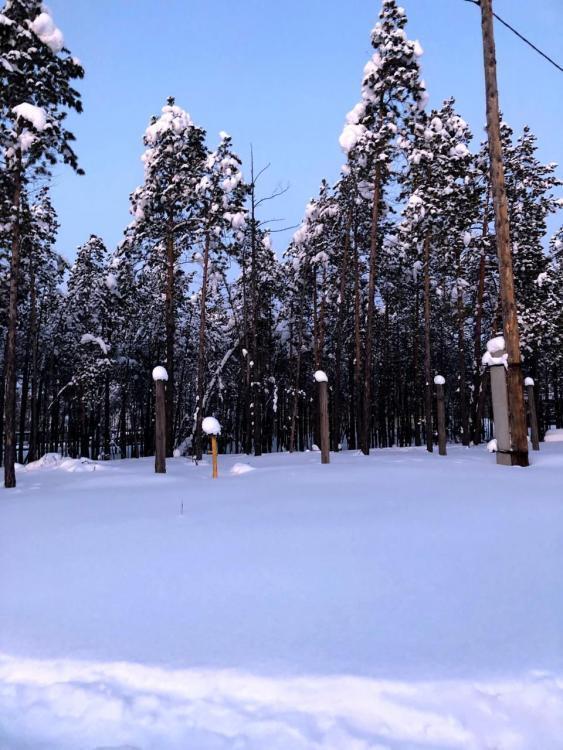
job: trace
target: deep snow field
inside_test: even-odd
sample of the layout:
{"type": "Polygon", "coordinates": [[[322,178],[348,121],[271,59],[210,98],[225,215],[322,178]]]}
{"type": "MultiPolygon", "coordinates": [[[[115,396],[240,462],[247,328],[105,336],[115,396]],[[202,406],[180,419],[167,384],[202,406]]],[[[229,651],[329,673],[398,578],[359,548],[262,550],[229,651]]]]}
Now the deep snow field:
{"type": "Polygon", "coordinates": [[[351,451],[333,456],[330,466],[321,466],[319,453],[250,457],[220,456],[220,478],[213,482],[209,462],[196,466],[186,459],[168,460],[168,475],[153,474],[154,459],[118,461],[86,466],[74,461],[19,470],[17,490],[0,491],[0,750],[455,750],[551,750],[563,748],[563,443],[543,444],[530,469],[498,467],[484,448],[449,447],[449,456],[428,455],[423,448],[376,450],[368,459],[351,451]]]}

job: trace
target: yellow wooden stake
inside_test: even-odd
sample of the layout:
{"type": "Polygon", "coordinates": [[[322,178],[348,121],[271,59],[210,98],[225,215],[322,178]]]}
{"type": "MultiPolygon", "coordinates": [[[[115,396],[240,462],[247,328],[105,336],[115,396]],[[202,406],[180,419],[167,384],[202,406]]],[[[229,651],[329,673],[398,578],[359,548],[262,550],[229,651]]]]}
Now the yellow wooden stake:
{"type": "Polygon", "coordinates": [[[217,443],[217,439],[215,435],[211,435],[212,455],[212,461],[213,471],[212,475],[214,479],[218,477],[218,463],[217,458],[218,452],[217,443]]]}

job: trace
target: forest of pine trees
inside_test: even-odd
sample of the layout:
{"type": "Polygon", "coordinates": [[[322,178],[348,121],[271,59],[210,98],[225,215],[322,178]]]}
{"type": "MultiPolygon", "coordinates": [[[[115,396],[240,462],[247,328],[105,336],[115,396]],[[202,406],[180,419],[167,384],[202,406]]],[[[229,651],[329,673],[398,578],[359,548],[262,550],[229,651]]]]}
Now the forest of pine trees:
{"type": "MultiPolygon", "coordinates": [[[[336,182],[323,179],[287,249],[278,256],[262,218],[264,199],[254,164],[243,165],[229,134],[221,133],[216,143],[172,97],[150,120],[143,137],[144,180],[130,195],[131,220],[118,247],[111,249],[84,227],[84,243],[75,251],[57,248],[57,217],[49,195],[51,172],[57,161],[79,171],[73,136],[64,126],[67,111],[81,111],[80,94],[74,87],[84,73],[39,0],[7,0],[0,16],[0,360],[3,461],[29,462],[50,451],[91,458],[134,457],[154,454],[154,365],[166,366],[167,454],[199,456],[208,449],[200,434],[202,417],[213,414],[221,422],[220,450],[234,452],[302,451],[319,443],[315,369],[328,373],[331,450],[433,444],[435,439],[434,375],[445,376],[448,439],[468,445],[491,437],[490,399],[481,359],[487,340],[502,330],[487,145],[477,143],[451,98],[430,112],[419,66],[422,46],[406,36],[407,17],[394,0],[385,0],[371,37],[374,52],[363,71],[359,101],[346,116],[340,142],[346,159],[336,182]]],[[[524,374],[535,378],[540,428],[563,427],[563,231],[547,238],[547,220],[563,206],[555,197],[557,165],[538,160],[536,138],[529,128],[517,133],[504,121],[502,131],[524,374]]]]}

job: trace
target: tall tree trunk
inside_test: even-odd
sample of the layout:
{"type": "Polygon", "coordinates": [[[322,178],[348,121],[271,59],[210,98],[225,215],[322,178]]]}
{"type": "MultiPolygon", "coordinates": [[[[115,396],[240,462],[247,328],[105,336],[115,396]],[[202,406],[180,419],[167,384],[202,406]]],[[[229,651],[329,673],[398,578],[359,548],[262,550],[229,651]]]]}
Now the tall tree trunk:
{"type": "Polygon", "coordinates": [[[369,456],[371,432],[373,361],[373,346],[375,299],[376,269],[378,250],[378,240],[381,176],[381,169],[379,161],[376,166],[374,184],[374,192],[372,210],[370,237],[369,272],[365,343],[363,405],[362,434],[362,453],[369,456]]]}
{"type": "MultiPolygon", "coordinates": [[[[482,386],[481,367],[482,345],[481,339],[482,335],[482,323],[484,303],[485,278],[486,274],[486,256],[485,247],[483,247],[480,254],[477,291],[475,311],[474,346],[474,368],[473,391],[473,423],[472,438],[475,445],[479,444],[481,440],[481,424],[478,416],[480,397],[480,389],[482,386]]],[[[488,234],[488,198],[485,204],[485,214],[482,227],[482,240],[484,241],[488,234]]]]}
{"type": "Polygon", "coordinates": [[[120,454],[121,458],[123,459],[127,458],[127,386],[129,365],[127,361],[124,381],[122,382],[121,389],[121,400],[119,420],[119,432],[120,454]]]}
{"type": "Polygon", "coordinates": [[[296,448],[296,439],[299,397],[299,391],[300,377],[303,335],[303,319],[300,307],[298,329],[298,342],[296,356],[295,376],[293,392],[293,400],[291,414],[289,448],[289,452],[294,452],[296,448]]]}
{"type": "Polygon", "coordinates": [[[80,457],[90,458],[88,421],[83,389],[81,386],[79,392],[79,423],[80,457]]]}
{"type": "MultiPolygon", "coordinates": [[[[0,414],[4,415],[4,401],[5,391],[4,362],[4,358],[2,355],[2,367],[0,371],[0,414]]],[[[0,466],[4,466],[4,420],[3,417],[0,421],[0,466]]]]}
{"type": "Polygon", "coordinates": [[[110,390],[109,373],[106,372],[104,379],[104,413],[103,436],[103,448],[104,458],[111,458],[111,440],[110,417],[110,390]]]}
{"type": "MultiPolygon", "coordinates": [[[[415,313],[412,327],[413,331],[413,372],[412,381],[413,403],[414,439],[415,446],[419,446],[422,444],[421,437],[419,402],[420,398],[419,379],[419,320],[420,316],[419,305],[419,296],[418,279],[415,285],[415,313]]],[[[405,397],[405,419],[408,413],[409,434],[406,443],[411,445],[410,428],[411,423],[408,397],[405,397]]]]}
{"type": "Polygon", "coordinates": [[[252,315],[251,324],[252,358],[253,365],[250,374],[251,384],[251,405],[250,410],[253,430],[254,456],[262,456],[262,408],[263,404],[262,381],[262,359],[259,345],[260,305],[258,291],[258,266],[255,209],[254,179],[253,166],[252,167],[251,222],[250,226],[251,242],[251,295],[252,315]]]}
{"type": "Polygon", "coordinates": [[[431,360],[431,333],[430,326],[431,322],[430,309],[430,238],[426,237],[424,243],[424,339],[425,349],[424,360],[425,382],[425,420],[426,442],[427,451],[432,453],[433,449],[432,415],[433,409],[433,394],[431,360]]]}
{"type": "Polygon", "coordinates": [[[21,259],[21,193],[22,189],[21,160],[21,154],[18,158],[18,168],[15,175],[12,199],[12,209],[15,215],[12,232],[7,331],[5,351],[5,388],[4,403],[5,445],[4,488],[14,488],[16,484],[15,469],[16,429],[16,345],[18,290],[21,259]]]}
{"type": "Polygon", "coordinates": [[[194,454],[197,460],[201,460],[202,456],[202,422],[204,417],[203,412],[204,383],[206,363],[206,308],[209,264],[210,234],[206,233],[204,246],[203,267],[203,272],[200,305],[200,318],[198,348],[197,385],[197,401],[196,406],[197,412],[195,429],[194,454]]]}
{"type": "Polygon", "coordinates": [[[456,258],[457,316],[458,340],[458,359],[460,414],[460,419],[462,435],[462,444],[468,447],[470,442],[469,425],[469,414],[467,394],[465,343],[465,314],[463,293],[463,289],[460,284],[461,276],[461,255],[458,249],[456,258]]]}
{"type": "Polygon", "coordinates": [[[166,390],[166,455],[170,457],[173,455],[174,439],[175,358],[175,331],[176,327],[175,304],[175,250],[172,223],[170,219],[165,241],[166,245],[166,274],[165,307],[166,349],[166,366],[168,378],[166,390]]]}
{"type": "Polygon", "coordinates": [[[361,340],[361,305],[360,272],[359,255],[357,237],[354,235],[354,372],[353,385],[354,391],[353,396],[355,407],[356,420],[352,427],[355,434],[354,441],[354,448],[360,446],[362,433],[362,413],[361,390],[362,357],[361,340]]]}
{"type": "Polygon", "coordinates": [[[343,331],[344,317],[346,310],[348,272],[351,216],[351,209],[347,216],[340,271],[338,306],[336,328],[335,361],[335,381],[333,397],[333,427],[331,433],[332,451],[338,451],[343,430],[342,425],[341,405],[343,331]]]}
{"type": "MultiPolygon", "coordinates": [[[[40,322],[37,313],[36,298],[33,293],[32,298],[30,333],[30,338],[32,350],[31,373],[31,405],[29,446],[27,460],[29,462],[38,459],[39,426],[40,416],[39,405],[39,334],[40,322]]],[[[53,359],[51,356],[49,365],[50,375],[50,380],[53,381],[54,370],[53,359]]]]}
{"type": "Polygon", "coordinates": [[[23,370],[19,417],[19,435],[17,453],[17,459],[20,464],[24,464],[24,450],[25,434],[29,388],[30,349],[30,344],[28,340],[26,347],[23,370]]]}

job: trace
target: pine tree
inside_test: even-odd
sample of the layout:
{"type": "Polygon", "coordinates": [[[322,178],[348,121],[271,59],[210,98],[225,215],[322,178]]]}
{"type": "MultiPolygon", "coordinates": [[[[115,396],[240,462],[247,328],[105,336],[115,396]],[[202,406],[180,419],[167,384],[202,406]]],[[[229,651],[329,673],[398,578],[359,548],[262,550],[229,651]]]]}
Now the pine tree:
{"type": "MultiPolygon", "coordinates": [[[[454,110],[454,102],[450,98],[440,110],[435,110],[427,117],[421,116],[416,126],[416,139],[405,144],[410,166],[405,185],[410,193],[405,211],[405,217],[399,233],[403,240],[403,246],[410,255],[412,265],[418,264],[423,276],[424,320],[424,356],[425,428],[427,449],[432,452],[432,397],[433,389],[431,339],[431,296],[438,279],[449,288],[454,308],[451,313],[457,323],[458,369],[458,388],[460,404],[460,421],[463,443],[469,445],[469,406],[466,381],[466,321],[468,313],[466,259],[472,239],[471,230],[479,210],[479,187],[474,175],[473,158],[467,146],[472,137],[467,124],[454,110]]],[[[415,320],[415,332],[419,326],[415,320]]]]}
{"type": "Polygon", "coordinates": [[[180,264],[181,254],[195,242],[201,204],[198,188],[204,175],[207,152],[204,144],[205,132],[193,123],[188,113],[179,107],[171,96],[163,108],[160,116],[152,118],[143,138],[146,148],[142,158],[146,169],[144,183],[132,193],[131,202],[134,221],[128,231],[128,241],[124,250],[134,253],[134,257],[158,274],[164,307],[165,333],[165,362],[168,374],[166,398],[167,455],[172,455],[174,445],[175,363],[178,299],[178,286],[182,272],[180,264]]]}
{"type": "Polygon", "coordinates": [[[202,423],[208,360],[208,296],[210,288],[210,280],[223,278],[229,256],[238,254],[235,245],[244,241],[244,231],[247,221],[244,203],[248,189],[242,180],[241,159],[233,152],[231,136],[222,131],[220,143],[216,150],[208,154],[205,164],[205,172],[196,186],[196,191],[200,204],[200,212],[197,225],[197,232],[202,251],[200,255],[202,276],[199,300],[200,305],[197,365],[197,385],[194,441],[196,458],[200,459],[202,454],[202,423]]]}
{"type": "Polygon", "coordinates": [[[36,176],[48,176],[50,167],[60,159],[78,171],[77,158],[71,146],[74,136],[63,126],[67,110],[82,111],[80,95],[71,85],[72,80],[83,76],[82,68],[64,47],[62,34],[38,0],[9,0],[3,10],[3,19],[0,25],[0,166],[7,189],[0,212],[10,227],[10,272],[7,333],[5,352],[5,487],[15,487],[16,353],[17,308],[22,242],[23,196],[26,186],[36,176]]]}
{"type": "Polygon", "coordinates": [[[424,82],[420,80],[419,58],[422,53],[419,43],[407,39],[404,29],[407,22],[405,11],[393,0],[384,0],[378,21],[372,32],[372,46],[377,50],[365,67],[362,85],[362,99],[349,114],[339,142],[348,156],[348,169],[353,171],[358,185],[364,187],[360,192],[369,211],[369,240],[368,281],[364,357],[362,409],[362,434],[361,447],[364,454],[368,455],[371,441],[372,406],[373,347],[377,265],[384,234],[382,224],[385,207],[386,190],[391,182],[398,134],[405,140],[412,134],[416,113],[425,105],[427,98],[424,82]]]}
{"type": "Polygon", "coordinates": [[[544,312],[545,292],[541,283],[541,276],[547,272],[549,261],[542,243],[547,231],[547,217],[558,210],[559,205],[552,191],[563,184],[555,175],[556,163],[544,165],[537,158],[537,139],[527,126],[516,142],[505,150],[505,175],[510,217],[513,263],[522,351],[525,359],[536,361],[545,344],[544,337],[546,320],[544,312]]]}
{"type": "Polygon", "coordinates": [[[93,234],[86,243],[80,247],[68,281],[68,299],[67,318],[68,334],[74,344],[75,357],[72,384],[77,396],[80,451],[81,456],[90,457],[90,441],[93,447],[92,453],[96,459],[100,445],[100,408],[111,364],[110,355],[111,346],[109,325],[110,311],[107,281],[107,252],[103,241],[93,234]]]}

